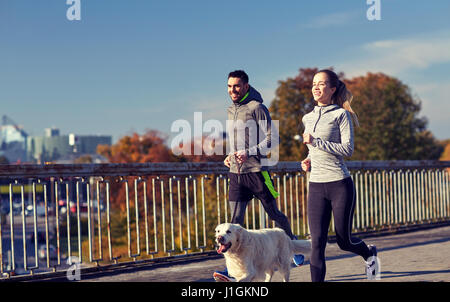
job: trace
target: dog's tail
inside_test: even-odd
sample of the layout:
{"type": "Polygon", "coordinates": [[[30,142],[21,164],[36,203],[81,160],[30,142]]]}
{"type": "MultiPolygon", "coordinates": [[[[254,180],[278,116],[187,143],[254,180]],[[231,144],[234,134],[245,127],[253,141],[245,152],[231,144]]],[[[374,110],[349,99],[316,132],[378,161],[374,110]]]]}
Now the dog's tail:
{"type": "Polygon", "coordinates": [[[309,240],[291,240],[291,246],[293,247],[293,251],[296,253],[309,253],[311,250],[311,241],[309,240]]]}

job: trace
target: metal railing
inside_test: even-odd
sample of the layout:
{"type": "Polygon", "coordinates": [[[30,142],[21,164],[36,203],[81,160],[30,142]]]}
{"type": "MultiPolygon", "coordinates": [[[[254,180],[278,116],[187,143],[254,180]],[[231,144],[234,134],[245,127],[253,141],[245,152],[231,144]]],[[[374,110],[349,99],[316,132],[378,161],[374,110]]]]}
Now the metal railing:
{"type": "MultiPolygon", "coordinates": [[[[86,266],[98,266],[161,260],[173,257],[197,255],[214,250],[213,229],[217,224],[230,221],[227,196],[229,182],[226,167],[221,163],[201,163],[96,164],[54,165],[1,165],[0,170],[1,215],[0,228],[0,269],[3,277],[8,278],[14,275],[37,274],[67,270],[73,263],[79,261],[86,266]]],[[[353,223],[353,231],[376,231],[410,225],[418,225],[446,221],[450,221],[449,161],[351,161],[346,163],[351,172],[357,194],[357,201],[353,223]]],[[[289,218],[293,232],[302,238],[308,235],[307,212],[307,189],[308,175],[301,171],[298,162],[281,162],[270,170],[275,189],[281,194],[277,199],[278,208],[289,218]]],[[[252,199],[246,212],[245,227],[253,228],[274,227],[258,200],[252,199]]],[[[330,235],[335,231],[331,220],[330,235]]]]}

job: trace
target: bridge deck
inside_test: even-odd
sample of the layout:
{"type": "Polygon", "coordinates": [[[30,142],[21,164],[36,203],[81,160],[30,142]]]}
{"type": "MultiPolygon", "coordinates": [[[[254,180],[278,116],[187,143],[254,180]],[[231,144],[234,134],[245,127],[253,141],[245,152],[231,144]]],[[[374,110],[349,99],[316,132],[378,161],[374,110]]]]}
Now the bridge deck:
{"type": "MultiPolygon", "coordinates": [[[[384,236],[364,238],[366,244],[375,244],[378,248],[381,267],[381,282],[385,281],[394,282],[400,281],[404,282],[413,281],[450,281],[450,226],[384,236]]],[[[81,275],[81,282],[199,282],[213,282],[212,274],[215,269],[224,269],[224,259],[219,257],[215,259],[211,259],[167,266],[142,268],[120,273],[86,276],[81,275]]],[[[327,264],[327,270],[326,281],[343,281],[350,282],[366,281],[365,277],[363,260],[359,256],[340,250],[335,243],[330,243],[326,250],[327,264]]],[[[291,269],[291,282],[310,282],[309,261],[305,265],[291,269]]],[[[275,273],[273,281],[281,281],[281,276],[275,273]]]]}

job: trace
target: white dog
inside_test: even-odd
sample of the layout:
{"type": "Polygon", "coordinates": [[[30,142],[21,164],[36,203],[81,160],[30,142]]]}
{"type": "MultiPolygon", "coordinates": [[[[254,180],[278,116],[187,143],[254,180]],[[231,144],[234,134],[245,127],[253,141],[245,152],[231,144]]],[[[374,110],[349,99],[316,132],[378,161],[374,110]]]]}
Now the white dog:
{"type": "Polygon", "coordinates": [[[217,253],[224,254],[229,275],[242,282],[247,281],[263,281],[270,282],[275,270],[279,270],[283,277],[283,281],[288,282],[290,274],[291,262],[294,254],[303,253],[309,253],[311,246],[310,241],[304,240],[291,240],[283,230],[279,228],[255,230],[247,230],[237,224],[224,223],[217,226],[215,230],[215,240],[219,246],[217,253]]]}

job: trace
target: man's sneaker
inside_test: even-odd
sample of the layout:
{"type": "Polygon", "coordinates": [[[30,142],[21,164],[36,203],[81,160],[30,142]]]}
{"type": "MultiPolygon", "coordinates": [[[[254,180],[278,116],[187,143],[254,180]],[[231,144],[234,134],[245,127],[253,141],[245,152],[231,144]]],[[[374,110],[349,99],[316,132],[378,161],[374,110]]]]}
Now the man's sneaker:
{"type": "Polygon", "coordinates": [[[215,271],[213,274],[213,278],[214,278],[216,282],[236,282],[236,279],[230,276],[229,275],[227,269],[224,270],[226,271],[215,271]]]}
{"type": "Polygon", "coordinates": [[[300,254],[296,254],[298,255],[294,255],[293,260],[294,264],[298,267],[298,266],[302,266],[304,263],[304,255],[300,254]]]}
{"type": "Polygon", "coordinates": [[[367,279],[370,280],[379,280],[380,278],[380,264],[377,255],[377,251],[376,246],[372,245],[368,245],[369,250],[372,252],[372,256],[369,257],[366,261],[366,271],[367,279]]]}

